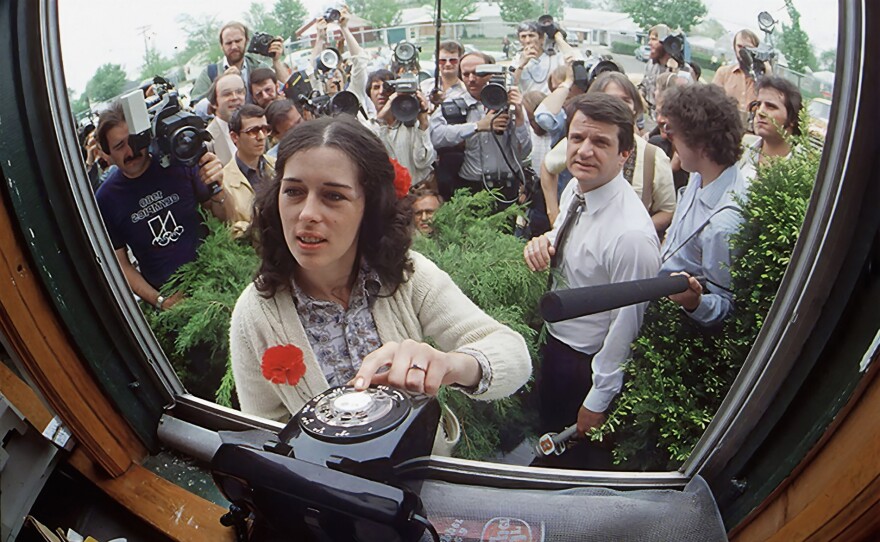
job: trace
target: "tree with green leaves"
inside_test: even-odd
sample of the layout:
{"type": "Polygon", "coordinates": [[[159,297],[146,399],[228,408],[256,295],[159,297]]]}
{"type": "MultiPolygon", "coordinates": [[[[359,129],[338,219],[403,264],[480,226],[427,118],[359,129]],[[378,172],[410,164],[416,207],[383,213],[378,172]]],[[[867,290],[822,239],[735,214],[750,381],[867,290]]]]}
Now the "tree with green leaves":
{"type": "MultiPolygon", "coordinates": [[[[521,0],[500,0],[499,3],[502,19],[507,22],[516,23],[529,20],[533,21],[545,14],[543,4],[543,2],[529,2],[521,0]]],[[[549,14],[558,18],[562,12],[562,0],[550,0],[549,5],[549,14]]]]}
{"type": "MultiPolygon", "coordinates": [[[[443,22],[453,22],[462,21],[476,12],[477,6],[473,0],[443,0],[441,4],[441,18],[443,22]]],[[[435,6],[435,1],[427,0],[424,5],[431,6],[435,6]]]]}
{"type": "Polygon", "coordinates": [[[125,71],[121,65],[117,64],[106,63],[98,68],[93,76],[86,85],[85,93],[92,102],[98,102],[110,100],[122,92],[127,81],[127,77],[125,71]]]}
{"type": "Polygon", "coordinates": [[[252,1],[247,12],[244,14],[244,21],[252,33],[257,32],[267,33],[273,36],[280,36],[280,26],[272,13],[260,2],[252,1]]]}
{"type": "Polygon", "coordinates": [[[73,113],[76,116],[89,110],[89,104],[87,95],[84,93],[78,96],[75,90],[69,87],[67,89],[70,106],[73,113]]]}
{"type": "Polygon", "coordinates": [[[624,12],[630,15],[634,22],[646,31],[657,24],[666,24],[672,29],[680,29],[686,33],[703,20],[707,13],[707,8],[702,0],[620,0],[620,6],[624,12]]]}
{"type": "Polygon", "coordinates": [[[818,63],[808,35],[800,26],[800,14],[791,0],[785,0],[787,12],[791,21],[791,25],[782,24],[782,31],[778,42],[778,46],[788,63],[787,66],[792,70],[803,73],[809,68],[814,71],[818,69],[818,63]]]}
{"type": "Polygon", "coordinates": [[[159,75],[163,75],[177,64],[175,60],[168,58],[163,55],[154,47],[149,47],[145,53],[144,58],[144,62],[141,69],[140,75],[140,79],[144,80],[159,75]]]}
{"type": "Polygon", "coordinates": [[[383,28],[392,26],[399,21],[400,9],[396,0],[365,0],[359,10],[358,15],[371,22],[375,28],[383,28]]]}
{"type": "Polygon", "coordinates": [[[182,14],[177,17],[178,25],[185,31],[187,36],[186,43],[179,57],[183,64],[199,54],[204,54],[209,63],[221,58],[223,54],[219,39],[219,32],[222,26],[216,16],[205,16],[197,17],[187,14],[182,14]]]}
{"type": "Polygon", "coordinates": [[[822,69],[832,72],[836,70],[836,66],[837,50],[831,49],[822,52],[819,59],[819,64],[822,69]]]}
{"type": "Polygon", "coordinates": [[[272,13],[278,25],[278,31],[276,35],[279,35],[286,39],[293,37],[297,29],[303,24],[307,17],[308,13],[301,0],[277,0],[273,8],[272,13]]]}

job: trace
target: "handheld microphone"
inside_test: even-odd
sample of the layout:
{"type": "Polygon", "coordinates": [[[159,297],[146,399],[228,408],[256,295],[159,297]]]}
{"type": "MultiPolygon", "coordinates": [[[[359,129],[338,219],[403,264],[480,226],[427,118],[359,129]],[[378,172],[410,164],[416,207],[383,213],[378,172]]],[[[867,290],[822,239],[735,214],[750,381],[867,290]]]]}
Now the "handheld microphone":
{"type": "Polygon", "coordinates": [[[539,302],[539,310],[544,320],[551,323],[603,312],[624,306],[652,300],[688,290],[688,277],[684,275],[671,275],[667,276],[611,284],[583,287],[549,292],[543,295],[539,302]]]}

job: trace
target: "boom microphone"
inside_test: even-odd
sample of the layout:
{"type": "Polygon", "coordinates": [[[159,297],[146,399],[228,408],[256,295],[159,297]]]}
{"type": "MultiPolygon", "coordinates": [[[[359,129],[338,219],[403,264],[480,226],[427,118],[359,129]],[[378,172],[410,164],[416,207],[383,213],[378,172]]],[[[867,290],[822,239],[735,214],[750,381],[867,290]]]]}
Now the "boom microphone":
{"type": "Polygon", "coordinates": [[[667,276],[611,284],[583,287],[549,292],[543,295],[539,302],[539,310],[544,320],[551,323],[603,312],[624,306],[657,299],[686,291],[690,285],[686,275],[671,275],[667,276]]]}

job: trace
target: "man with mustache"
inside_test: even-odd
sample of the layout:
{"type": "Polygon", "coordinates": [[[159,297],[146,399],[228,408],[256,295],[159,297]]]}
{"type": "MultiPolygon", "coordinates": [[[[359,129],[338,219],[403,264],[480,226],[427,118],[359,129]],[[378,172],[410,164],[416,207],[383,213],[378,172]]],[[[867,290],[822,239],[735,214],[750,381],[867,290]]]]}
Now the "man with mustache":
{"type": "MultiPolygon", "coordinates": [[[[652,221],[640,199],[623,176],[622,169],[634,146],[633,115],[631,109],[618,97],[601,92],[577,96],[566,105],[568,124],[567,167],[574,176],[562,193],[559,214],[551,231],[530,241],[524,249],[524,258],[530,270],[539,272],[551,267],[551,289],[556,290],[623,282],[655,277],[660,266],[659,243],[652,221]]],[[[542,363],[538,382],[542,430],[558,432],[576,421],[580,436],[603,424],[612,401],[621,389],[623,380],[622,366],[629,356],[631,343],[639,331],[646,302],[602,313],[549,324],[547,341],[542,348],[542,363]]],[[[566,454],[576,463],[567,466],[600,467],[604,465],[584,465],[584,456],[596,451],[594,447],[583,445],[566,454]]]]}
{"type": "Polygon", "coordinates": [[[201,240],[201,219],[197,210],[200,205],[222,221],[232,214],[232,202],[223,187],[222,165],[214,154],[208,152],[200,159],[198,168],[173,165],[164,168],[145,148],[135,152],[129,142],[129,132],[121,104],[117,101],[101,114],[96,134],[99,145],[118,169],[105,180],[96,192],[96,199],[118,260],[129,286],[136,295],[159,310],[168,309],[183,297],[180,292],[166,298],[159,294],[161,287],[180,266],[193,260],[201,240]],[[137,260],[138,268],[129,259],[128,248],[137,260]],[[212,193],[214,183],[218,190],[212,193]]]}
{"type": "MultiPolygon", "coordinates": [[[[275,38],[268,49],[272,60],[272,66],[268,65],[265,61],[256,56],[246,52],[250,37],[248,29],[244,24],[236,21],[232,21],[225,24],[220,30],[219,39],[224,55],[222,62],[207,66],[198,76],[191,92],[191,97],[193,102],[203,99],[207,94],[211,85],[216,79],[218,75],[224,73],[231,67],[237,68],[241,76],[245,81],[249,81],[249,76],[257,67],[273,67],[278,81],[287,81],[290,75],[290,70],[283,61],[283,40],[279,37],[275,38]]],[[[253,103],[250,89],[246,89],[246,103],[253,103]]]]}

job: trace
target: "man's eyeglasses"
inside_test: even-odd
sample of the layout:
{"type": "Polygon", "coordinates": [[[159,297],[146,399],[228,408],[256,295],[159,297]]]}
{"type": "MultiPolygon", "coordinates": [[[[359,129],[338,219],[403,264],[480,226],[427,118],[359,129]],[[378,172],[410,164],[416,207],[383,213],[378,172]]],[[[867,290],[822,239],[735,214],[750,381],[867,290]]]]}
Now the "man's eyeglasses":
{"type": "Polygon", "coordinates": [[[674,134],[674,130],[669,127],[668,121],[664,121],[664,122],[657,123],[662,132],[664,132],[667,136],[668,137],[672,137],[674,134]]]}
{"type": "Polygon", "coordinates": [[[267,136],[271,134],[271,126],[267,125],[257,125],[249,127],[240,131],[252,137],[256,137],[261,132],[267,136]]]}
{"type": "Polygon", "coordinates": [[[443,58],[439,58],[437,62],[440,64],[444,64],[448,62],[448,63],[453,65],[458,64],[459,60],[458,58],[447,58],[449,59],[443,58]]]}

